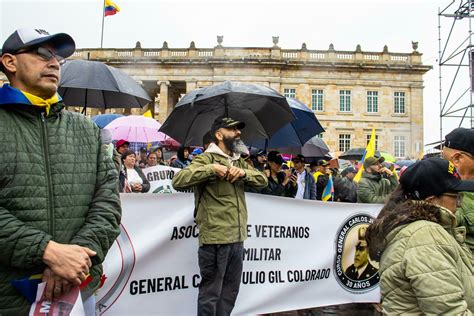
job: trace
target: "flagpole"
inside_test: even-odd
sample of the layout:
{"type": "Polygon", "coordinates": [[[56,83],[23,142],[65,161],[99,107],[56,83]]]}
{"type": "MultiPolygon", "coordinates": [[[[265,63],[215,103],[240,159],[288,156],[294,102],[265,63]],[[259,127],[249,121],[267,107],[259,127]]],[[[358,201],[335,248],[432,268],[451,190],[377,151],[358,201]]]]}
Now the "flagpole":
{"type": "Polygon", "coordinates": [[[105,12],[105,8],[106,0],[103,1],[102,14],[102,24],[101,39],[101,43],[100,48],[103,48],[103,42],[104,26],[105,12]]]}

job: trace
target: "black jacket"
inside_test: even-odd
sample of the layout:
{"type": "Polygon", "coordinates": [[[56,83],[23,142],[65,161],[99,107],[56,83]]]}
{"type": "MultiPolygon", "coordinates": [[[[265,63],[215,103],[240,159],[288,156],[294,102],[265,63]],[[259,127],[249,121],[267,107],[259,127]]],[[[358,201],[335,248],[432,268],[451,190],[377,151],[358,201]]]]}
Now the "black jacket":
{"type": "MultiPolygon", "coordinates": [[[[145,193],[149,191],[150,189],[150,184],[143,172],[138,166],[133,167],[137,172],[140,177],[143,181],[142,185],[142,189],[141,193],[145,193]]],[[[125,189],[125,179],[127,179],[127,173],[126,168],[125,168],[122,163],[122,169],[119,176],[119,181],[120,185],[119,188],[121,193],[123,193],[125,189]]]]}
{"type": "Polygon", "coordinates": [[[284,172],[279,172],[277,175],[277,182],[272,176],[268,177],[268,186],[261,190],[262,194],[278,196],[289,197],[294,198],[297,192],[297,185],[293,185],[289,181],[284,187],[282,184],[285,178],[284,172]]]}
{"type": "Polygon", "coordinates": [[[346,177],[341,178],[334,181],[335,197],[335,201],[341,202],[345,202],[356,203],[357,201],[357,186],[355,182],[350,180],[346,177]]]}

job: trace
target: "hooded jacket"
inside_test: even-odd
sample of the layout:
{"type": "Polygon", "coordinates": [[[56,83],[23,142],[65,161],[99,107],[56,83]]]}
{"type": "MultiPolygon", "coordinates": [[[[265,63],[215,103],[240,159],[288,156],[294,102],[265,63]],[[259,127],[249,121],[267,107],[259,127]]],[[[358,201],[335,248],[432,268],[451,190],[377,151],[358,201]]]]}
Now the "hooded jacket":
{"type": "Polygon", "coordinates": [[[93,280],[82,292],[83,298],[87,298],[99,285],[102,273],[102,263],[108,251],[118,234],[121,215],[120,199],[118,193],[118,173],[104,145],[101,145],[99,129],[92,121],[77,113],[73,113],[63,110],[64,106],[61,102],[52,105],[47,116],[42,108],[31,106],[18,90],[6,85],[0,89],[0,140],[3,149],[0,153],[0,315],[23,315],[29,313],[30,303],[10,284],[12,280],[30,277],[35,274],[41,274],[46,267],[42,260],[44,250],[50,240],[65,244],[75,244],[87,247],[98,253],[91,258],[93,265],[90,271],[93,280]]]}
{"type": "Polygon", "coordinates": [[[176,159],[172,162],[170,166],[175,168],[179,168],[182,169],[186,167],[190,164],[190,161],[184,157],[184,150],[187,149],[189,154],[189,147],[186,147],[182,146],[178,149],[177,154],[177,159],[176,159]]]}
{"type": "Polygon", "coordinates": [[[384,178],[379,174],[371,174],[364,171],[361,178],[358,183],[357,188],[357,203],[384,203],[386,199],[397,186],[398,182],[395,172],[393,174],[389,179],[384,178]]]}
{"type": "Polygon", "coordinates": [[[195,196],[195,206],[197,210],[196,222],[199,228],[199,244],[227,244],[245,241],[247,237],[247,211],[244,188],[244,184],[260,189],[267,186],[267,179],[265,175],[247,164],[239,155],[228,156],[216,145],[212,142],[206,152],[195,157],[190,165],[174,175],[172,182],[173,187],[177,190],[185,190],[193,187],[195,196]],[[246,173],[243,178],[232,183],[217,177],[213,168],[213,164],[220,164],[228,167],[233,166],[243,169],[246,173]]]}
{"type": "Polygon", "coordinates": [[[470,315],[474,308],[474,279],[471,253],[464,243],[465,235],[465,227],[455,228],[455,217],[449,210],[439,207],[439,224],[421,216],[416,220],[408,224],[400,225],[387,234],[382,251],[379,271],[383,313],[390,315],[413,314],[452,315],[470,315]]]}

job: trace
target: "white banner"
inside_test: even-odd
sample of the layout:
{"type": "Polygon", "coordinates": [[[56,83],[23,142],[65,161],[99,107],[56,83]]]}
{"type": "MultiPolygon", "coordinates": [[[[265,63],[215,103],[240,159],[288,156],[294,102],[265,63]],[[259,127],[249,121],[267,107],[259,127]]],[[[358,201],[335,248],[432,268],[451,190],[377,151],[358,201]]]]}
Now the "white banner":
{"type": "MultiPolygon", "coordinates": [[[[378,302],[380,296],[378,286],[377,262],[369,260],[364,238],[365,228],[374,220],[382,205],[366,204],[328,203],[252,194],[247,194],[246,198],[249,212],[248,239],[245,243],[244,269],[240,291],[233,314],[258,314],[356,302],[378,302]],[[357,273],[354,266],[359,268],[357,273]]],[[[121,196],[123,209],[122,232],[110,251],[104,264],[107,280],[97,299],[97,312],[106,315],[196,315],[197,289],[200,279],[197,258],[198,243],[197,236],[198,232],[192,217],[194,207],[192,194],[179,193],[160,195],[126,194],[121,196]]]]}
{"type": "Polygon", "coordinates": [[[157,166],[141,169],[147,179],[150,183],[150,189],[147,193],[160,193],[158,194],[167,193],[176,193],[177,191],[173,188],[172,183],[172,179],[175,173],[176,173],[182,169],[177,168],[173,168],[168,166],[157,165],[157,166]]]}

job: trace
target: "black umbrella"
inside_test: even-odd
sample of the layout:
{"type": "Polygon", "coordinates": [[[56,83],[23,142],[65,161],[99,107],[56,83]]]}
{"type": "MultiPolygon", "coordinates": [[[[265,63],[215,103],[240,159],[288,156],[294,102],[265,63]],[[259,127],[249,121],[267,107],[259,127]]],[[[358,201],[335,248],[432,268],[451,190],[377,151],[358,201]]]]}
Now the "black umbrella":
{"type": "Polygon", "coordinates": [[[84,60],[72,60],[65,63],[61,69],[61,79],[58,92],[62,97],[65,104],[69,106],[78,106],[107,109],[110,108],[140,108],[152,101],[144,89],[133,79],[124,72],[100,62],[84,60]]]}
{"type": "Polygon", "coordinates": [[[291,98],[286,98],[296,119],[281,128],[269,139],[252,142],[252,146],[260,148],[272,148],[293,147],[297,147],[301,148],[304,144],[314,136],[325,131],[319,122],[312,110],[308,108],[308,106],[298,100],[291,98]]]}
{"type": "Polygon", "coordinates": [[[196,146],[202,145],[202,136],[210,130],[211,125],[217,117],[224,115],[245,122],[246,126],[242,134],[242,139],[247,142],[256,139],[269,138],[277,131],[295,118],[285,98],[273,89],[260,85],[226,81],[222,83],[192,91],[184,96],[177,104],[175,108],[159,130],[185,145],[196,146]]]}
{"type": "Polygon", "coordinates": [[[315,136],[305,143],[304,146],[299,146],[279,148],[274,148],[284,153],[296,155],[297,154],[301,154],[307,158],[313,157],[316,158],[323,158],[330,157],[329,153],[330,150],[324,141],[324,140],[315,136]]]}
{"type": "MultiPolygon", "coordinates": [[[[362,158],[365,152],[365,148],[353,148],[351,149],[350,149],[339,156],[340,159],[351,160],[358,160],[358,161],[362,160],[362,158]]],[[[380,153],[379,151],[375,151],[375,155],[376,157],[380,157],[380,153]]]]}

